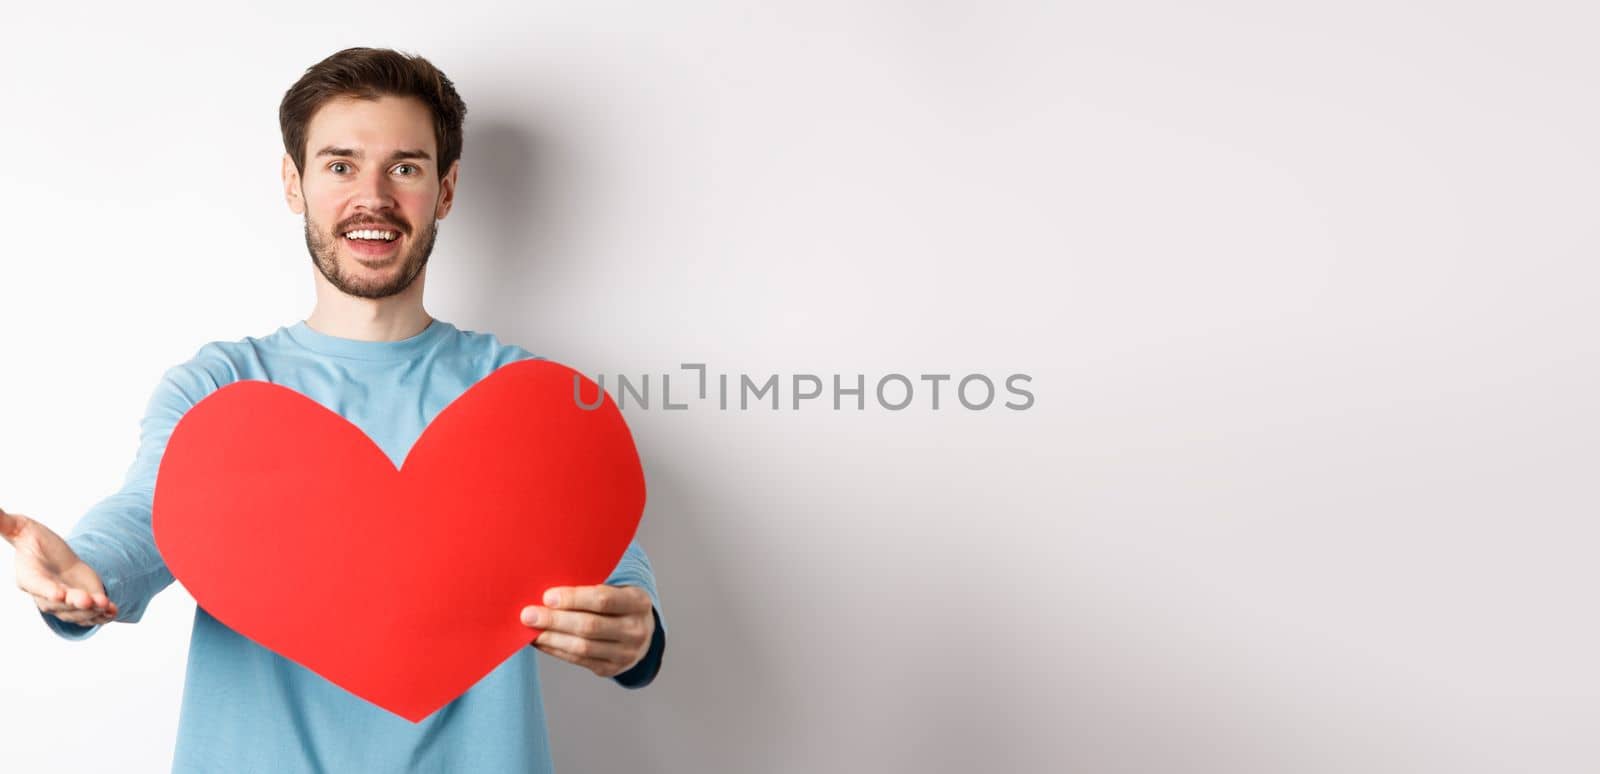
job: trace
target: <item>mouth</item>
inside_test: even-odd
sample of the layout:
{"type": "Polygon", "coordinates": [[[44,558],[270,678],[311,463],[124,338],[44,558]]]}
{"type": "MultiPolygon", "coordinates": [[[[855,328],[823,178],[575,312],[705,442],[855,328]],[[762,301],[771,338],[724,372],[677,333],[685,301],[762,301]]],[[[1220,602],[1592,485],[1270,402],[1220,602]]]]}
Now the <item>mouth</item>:
{"type": "Polygon", "coordinates": [[[386,228],[363,227],[346,231],[341,236],[342,241],[355,253],[359,256],[378,258],[390,255],[397,250],[400,234],[398,230],[386,228]]]}

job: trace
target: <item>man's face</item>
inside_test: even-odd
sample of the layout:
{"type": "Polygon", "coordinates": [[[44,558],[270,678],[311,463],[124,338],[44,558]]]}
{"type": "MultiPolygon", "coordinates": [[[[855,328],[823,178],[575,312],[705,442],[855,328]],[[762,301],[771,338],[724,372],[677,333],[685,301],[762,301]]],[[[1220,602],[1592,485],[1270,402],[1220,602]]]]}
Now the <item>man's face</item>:
{"type": "Polygon", "coordinates": [[[337,289],[351,296],[378,299],[406,291],[427,264],[437,233],[436,219],[443,219],[450,209],[457,170],[453,167],[442,181],[439,177],[431,114],[425,104],[415,98],[386,96],[375,100],[337,98],[328,102],[314,114],[308,126],[305,169],[298,174],[286,153],[284,163],[285,193],[292,211],[305,216],[305,241],[317,270],[337,289]]]}

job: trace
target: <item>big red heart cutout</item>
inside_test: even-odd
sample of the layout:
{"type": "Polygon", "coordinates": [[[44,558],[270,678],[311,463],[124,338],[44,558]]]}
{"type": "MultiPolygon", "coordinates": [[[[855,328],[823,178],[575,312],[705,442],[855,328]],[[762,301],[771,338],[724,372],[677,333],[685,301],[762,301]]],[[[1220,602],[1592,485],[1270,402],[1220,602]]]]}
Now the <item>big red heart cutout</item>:
{"type": "Polygon", "coordinates": [[[177,422],[160,464],[153,500],[154,539],[169,569],[207,612],[240,634],[385,709],[416,723],[461,694],[540,634],[520,623],[520,609],[540,601],[549,586],[603,584],[614,571],[636,531],[646,501],[644,476],[630,432],[609,395],[597,409],[580,408],[574,392],[580,382],[585,400],[601,392],[596,384],[568,367],[546,360],[522,360],[498,368],[442,409],[412,446],[399,470],[370,438],[338,414],[289,388],[254,379],[227,384],[199,401],[177,422]]]}

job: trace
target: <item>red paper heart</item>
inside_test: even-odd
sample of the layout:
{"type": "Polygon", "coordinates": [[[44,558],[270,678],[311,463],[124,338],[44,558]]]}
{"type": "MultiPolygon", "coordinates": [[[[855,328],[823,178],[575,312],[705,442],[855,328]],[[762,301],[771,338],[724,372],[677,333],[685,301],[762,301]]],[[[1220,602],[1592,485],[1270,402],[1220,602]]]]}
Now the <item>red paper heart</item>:
{"type": "Polygon", "coordinates": [[[254,379],[228,384],[201,400],[184,415],[169,438],[154,490],[153,527],[156,544],[172,573],[208,613],[244,636],[385,709],[417,722],[461,694],[540,633],[521,624],[519,612],[552,586],[603,584],[614,571],[636,530],[646,501],[643,472],[631,436],[613,399],[587,410],[574,399],[574,379],[581,381],[585,401],[600,388],[570,368],[546,360],[522,360],[500,367],[444,408],[417,439],[399,470],[373,441],[343,417],[289,388],[254,379]]]}

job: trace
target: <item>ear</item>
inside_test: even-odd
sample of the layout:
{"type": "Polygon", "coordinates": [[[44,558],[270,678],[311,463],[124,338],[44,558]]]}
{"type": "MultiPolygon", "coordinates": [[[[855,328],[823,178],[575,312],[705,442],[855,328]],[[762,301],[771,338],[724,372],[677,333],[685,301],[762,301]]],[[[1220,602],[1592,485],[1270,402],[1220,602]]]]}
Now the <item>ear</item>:
{"type": "Polygon", "coordinates": [[[289,154],[284,153],[281,164],[281,173],[283,181],[286,201],[291,212],[295,214],[303,214],[305,210],[305,203],[302,196],[299,172],[289,154]]]}
{"type": "Polygon", "coordinates": [[[442,220],[447,216],[453,204],[453,197],[456,185],[460,162],[459,159],[452,162],[452,166],[440,182],[440,195],[435,215],[435,220],[442,220]]]}

